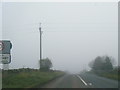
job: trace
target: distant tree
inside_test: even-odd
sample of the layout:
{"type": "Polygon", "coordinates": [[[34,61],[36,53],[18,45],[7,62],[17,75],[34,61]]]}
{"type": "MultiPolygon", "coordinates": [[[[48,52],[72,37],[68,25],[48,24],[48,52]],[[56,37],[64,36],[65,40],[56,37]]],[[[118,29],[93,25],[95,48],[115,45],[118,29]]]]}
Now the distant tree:
{"type": "Polygon", "coordinates": [[[111,58],[107,56],[105,57],[104,70],[113,70],[113,66],[111,60],[111,58]]]}
{"type": "Polygon", "coordinates": [[[92,69],[95,70],[101,70],[103,65],[102,58],[99,56],[95,58],[92,69]]]}
{"type": "Polygon", "coordinates": [[[92,70],[96,71],[100,70],[101,71],[108,71],[113,70],[112,59],[111,57],[106,56],[100,57],[102,56],[99,56],[94,59],[96,60],[94,60],[89,63],[89,67],[93,69],[92,70]]]}
{"type": "Polygon", "coordinates": [[[45,58],[45,59],[40,60],[40,70],[45,71],[49,71],[52,66],[52,63],[50,59],[49,58],[45,58]]]}

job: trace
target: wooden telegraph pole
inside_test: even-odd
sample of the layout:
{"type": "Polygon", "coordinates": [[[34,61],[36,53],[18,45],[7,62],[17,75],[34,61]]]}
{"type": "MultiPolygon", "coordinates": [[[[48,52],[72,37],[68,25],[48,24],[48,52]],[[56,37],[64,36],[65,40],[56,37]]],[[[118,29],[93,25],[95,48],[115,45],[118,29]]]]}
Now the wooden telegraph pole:
{"type": "Polygon", "coordinates": [[[41,22],[39,27],[40,37],[40,63],[41,65],[42,55],[42,35],[41,26],[41,22]]]}

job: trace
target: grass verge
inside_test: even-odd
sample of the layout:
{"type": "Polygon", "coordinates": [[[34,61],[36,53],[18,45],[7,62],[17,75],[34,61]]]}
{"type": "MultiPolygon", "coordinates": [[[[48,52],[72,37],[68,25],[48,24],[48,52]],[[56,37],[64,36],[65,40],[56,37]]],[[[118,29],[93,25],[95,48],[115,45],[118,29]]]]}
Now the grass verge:
{"type": "Polygon", "coordinates": [[[32,88],[39,85],[39,86],[44,84],[45,83],[46,83],[53,79],[62,75],[64,75],[64,72],[58,71],[46,72],[36,71],[24,72],[22,71],[18,73],[7,72],[3,73],[2,78],[2,88],[32,88]]]}
{"type": "Polygon", "coordinates": [[[120,73],[116,72],[111,71],[113,72],[103,72],[95,71],[97,72],[90,71],[87,73],[92,73],[102,77],[104,77],[115,80],[119,80],[120,82],[120,73]]]}

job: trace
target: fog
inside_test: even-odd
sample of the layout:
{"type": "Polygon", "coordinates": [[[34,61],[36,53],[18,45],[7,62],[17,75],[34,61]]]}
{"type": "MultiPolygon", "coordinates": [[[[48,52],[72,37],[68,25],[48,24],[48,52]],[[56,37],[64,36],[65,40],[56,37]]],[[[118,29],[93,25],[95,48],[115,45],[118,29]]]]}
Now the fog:
{"type": "Polygon", "coordinates": [[[33,2],[29,3],[21,2],[22,3],[15,2],[17,3],[4,2],[2,5],[2,39],[5,40],[9,40],[12,42],[13,46],[11,53],[12,57],[12,61],[9,66],[11,68],[21,68],[25,67],[34,68],[39,68],[38,59],[39,61],[39,40],[39,23],[43,23],[41,25],[43,33],[42,34],[42,58],[46,58],[46,57],[50,58],[53,64],[53,69],[62,70],[73,72],[78,72],[84,69],[89,70],[88,63],[94,59],[98,56],[102,56],[106,55],[111,56],[115,58],[116,62],[118,62],[118,22],[117,3],[104,3],[100,2],[96,3],[94,2],[88,3],[90,2],[84,3],[80,2],[72,3],[68,2],[60,3],[50,2],[52,3],[43,3],[41,2],[37,3],[33,2]]]}

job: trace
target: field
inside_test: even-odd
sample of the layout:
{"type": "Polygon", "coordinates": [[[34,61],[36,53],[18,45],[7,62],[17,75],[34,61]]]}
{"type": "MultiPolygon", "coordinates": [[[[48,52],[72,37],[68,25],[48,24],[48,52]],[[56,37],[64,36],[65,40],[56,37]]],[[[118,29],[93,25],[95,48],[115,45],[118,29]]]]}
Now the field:
{"type": "Polygon", "coordinates": [[[33,70],[29,69],[30,70],[26,70],[22,69],[24,70],[17,70],[3,71],[2,80],[2,88],[30,88],[39,87],[44,84],[50,81],[51,80],[56,78],[64,74],[64,72],[60,71],[53,71],[45,72],[37,70],[33,70]]]}

